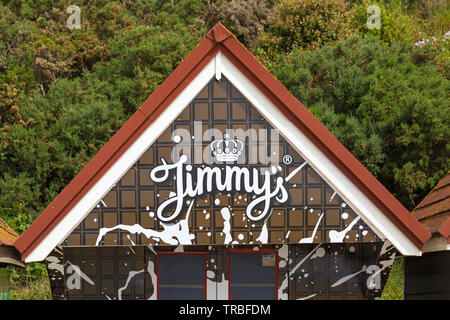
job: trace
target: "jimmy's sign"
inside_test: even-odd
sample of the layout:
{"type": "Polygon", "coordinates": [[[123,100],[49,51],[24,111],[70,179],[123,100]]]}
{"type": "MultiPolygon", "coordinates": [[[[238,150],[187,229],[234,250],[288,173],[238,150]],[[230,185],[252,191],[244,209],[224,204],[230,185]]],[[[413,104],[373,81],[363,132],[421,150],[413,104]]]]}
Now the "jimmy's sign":
{"type": "MultiPolygon", "coordinates": [[[[286,177],[279,176],[282,167],[273,165],[266,168],[248,167],[230,164],[210,166],[193,166],[187,163],[189,158],[183,154],[176,163],[168,164],[164,158],[160,159],[163,164],[155,167],[150,173],[150,179],[156,183],[165,182],[169,179],[174,179],[176,187],[167,200],[161,203],[157,210],[157,215],[160,221],[171,222],[179,216],[187,199],[192,199],[213,192],[245,192],[253,198],[246,207],[246,215],[252,222],[266,219],[270,211],[271,204],[275,200],[279,203],[285,203],[288,199],[288,194],[285,183],[299,171],[303,165],[298,167],[286,177]],[[165,210],[174,204],[176,205],[175,210],[168,215],[163,214],[165,210]],[[262,210],[255,209],[259,204],[263,204],[262,210]]],[[[219,163],[230,163],[237,162],[244,148],[244,142],[231,138],[233,130],[227,130],[223,140],[215,140],[210,146],[213,158],[219,163]]]]}

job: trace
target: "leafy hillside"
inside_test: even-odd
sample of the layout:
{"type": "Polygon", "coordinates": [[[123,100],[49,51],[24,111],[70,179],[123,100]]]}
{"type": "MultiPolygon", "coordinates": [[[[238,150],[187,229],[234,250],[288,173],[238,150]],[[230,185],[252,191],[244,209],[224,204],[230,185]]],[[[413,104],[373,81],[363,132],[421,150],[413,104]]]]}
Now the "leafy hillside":
{"type": "Polygon", "coordinates": [[[127,119],[203,38],[209,28],[219,21],[225,24],[253,53],[408,209],[412,209],[450,168],[449,119],[449,61],[450,13],[446,0],[407,1],[329,0],[216,1],[200,0],[180,0],[164,1],[150,0],[122,1],[92,0],[88,1],[6,0],[0,6],[0,216],[21,234],[27,227],[86,164],[127,119]],[[67,7],[72,4],[81,8],[81,29],[69,30],[67,26],[67,7]],[[368,5],[378,5],[381,11],[381,29],[370,29],[366,26],[368,5]]]}

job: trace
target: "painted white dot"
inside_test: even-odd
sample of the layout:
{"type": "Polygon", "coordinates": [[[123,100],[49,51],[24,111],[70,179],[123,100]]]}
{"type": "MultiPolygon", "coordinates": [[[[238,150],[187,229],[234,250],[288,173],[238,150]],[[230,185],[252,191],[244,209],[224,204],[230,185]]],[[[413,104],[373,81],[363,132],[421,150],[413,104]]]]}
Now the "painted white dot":
{"type": "Polygon", "coordinates": [[[362,235],[365,236],[369,233],[367,232],[369,231],[365,230],[363,232],[362,230],[362,235]]]}
{"type": "Polygon", "coordinates": [[[214,205],[219,205],[220,203],[220,201],[217,197],[214,202],[216,204],[214,205]]]}
{"type": "Polygon", "coordinates": [[[181,137],[177,135],[173,137],[173,141],[176,143],[180,143],[181,141],[181,137]]]}
{"type": "Polygon", "coordinates": [[[354,251],[355,253],[355,247],[351,246],[350,248],[349,246],[349,251],[353,253],[354,251]]]}
{"type": "Polygon", "coordinates": [[[342,213],[341,217],[343,218],[341,219],[345,219],[344,220],[348,218],[348,213],[344,212],[345,213],[342,213]]]}
{"type": "Polygon", "coordinates": [[[238,239],[241,240],[245,239],[244,238],[244,236],[242,233],[238,235],[238,239]]]}

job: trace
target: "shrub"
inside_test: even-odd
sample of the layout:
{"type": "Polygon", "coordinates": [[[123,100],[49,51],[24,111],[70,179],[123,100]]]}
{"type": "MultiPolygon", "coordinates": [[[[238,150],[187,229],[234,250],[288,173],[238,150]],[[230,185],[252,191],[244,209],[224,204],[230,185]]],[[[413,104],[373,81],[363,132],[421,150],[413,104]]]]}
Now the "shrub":
{"type": "Polygon", "coordinates": [[[325,46],[313,52],[296,50],[289,54],[281,54],[272,69],[275,75],[299,100],[303,102],[322,123],[408,208],[412,209],[447,172],[450,168],[450,134],[449,81],[438,73],[430,61],[416,59],[425,49],[410,44],[396,43],[388,47],[383,45],[376,39],[356,37],[334,46],[325,46]]]}
{"type": "Polygon", "coordinates": [[[344,0],[281,0],[271,11],[268,17],[268,24],[266,32],[260,36],[260,44],[264,50],[264,53],[270,57],[282,52],[287,52],[295,48],[314,49],[324,44],[331,44],[344,39],[357,32],[350,27],[350,21],[352,17],[352,10],[348,2],[344,0]]]}
{"type": "Polygon", "coordinates": [[[265,2],[260,0],[234,0],[217,3],[209,3],[209,9],[210,13],[207,18],[208,29],[212,27],[218,22],[223,23],[247,48],[252,49],[255,45],[256,39],[259,34],[264,28],[269,10],[266,6],[265,2]]]}

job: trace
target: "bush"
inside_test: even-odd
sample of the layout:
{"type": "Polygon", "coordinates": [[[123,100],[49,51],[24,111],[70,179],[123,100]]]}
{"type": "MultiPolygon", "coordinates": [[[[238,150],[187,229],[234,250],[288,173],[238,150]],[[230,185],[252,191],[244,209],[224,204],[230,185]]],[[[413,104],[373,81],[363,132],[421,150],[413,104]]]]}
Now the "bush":
{"type": "Polygon", "coordinates": [[[260,52],[260,56],[269,55],[265,60],[269,60],[274,56],[282,52],[290,52],[293,48],[314,49],[325,44],[331,44],[344,39],[357,32],[350,27],[350,21],[352,17],[352,10],[348,2],[344,0],[325,0],[321,1],[313,0],[281,0],[271,11],[268,17],[268,25],[265,33],[260,36],[260,43],[263,53],[260,52]]]}
{"type": "Polygon", "coordinates": [[[239,41],[240,41],[250,50],[254,48],[258,36],[265,26],[267,16],[269,9],[264,1],[258,0],[233,0],[219,3],[209,3],[209,9],[210,13],[207,18],[208,29],[212,27],[218,22],[223,23],[229,30],[235,34],[239,41]]]}
{"type": "Polygon", "coordinates": [[[390,44],[397,40],[401,40],[412,43],[418,40],[421,36],[420,21],[414,17],[407,14],[407,8],[400,2],[385,3],[384,1],[364,0],[360,3],[354,5],[354,15],[351,22],[352,27],[359,30],[360,35],[374,37],[378,37],[383,44],[390,44]],[[370,15],[374,14],[374,11],[370,14],[366,13],[367,8],[372,5],[376,5],[380,10],[380,28],[369,29],[367,25],[367,21],[370,15]]]}
{"type": "Polygon", "coordinates": [[[272,72],[299,100],[303,102],[322,123],[409,209],[412,209],[447,172],[450,168],[449,152],[450,148],[449,138],[450,134],[449,81],[438,73],[430,61],[417,59],[425,49],[410,44],[396,43],[389,47],[383,45],[376,39],[355,37],[334,46],[325,46],[313,52],[296,50],[289,54],[281,54],[272,68],[272,72]]]}

